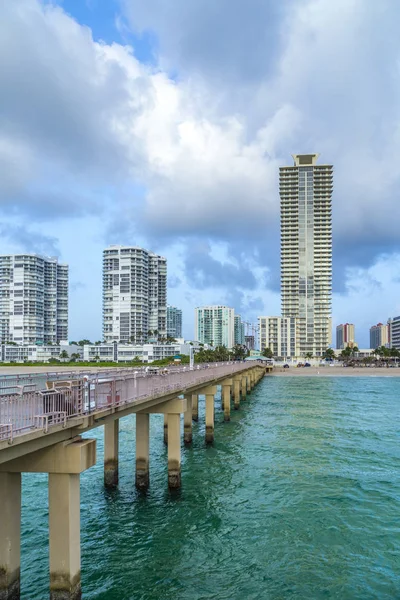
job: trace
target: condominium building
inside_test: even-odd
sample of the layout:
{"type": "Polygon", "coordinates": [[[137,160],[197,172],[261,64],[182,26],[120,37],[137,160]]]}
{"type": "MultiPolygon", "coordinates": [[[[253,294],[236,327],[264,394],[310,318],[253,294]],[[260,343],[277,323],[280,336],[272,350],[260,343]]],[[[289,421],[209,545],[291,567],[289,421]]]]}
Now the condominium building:
{"type": "Polygon", "coordinates": [[[390,321],[390,346],[393,348],[397,348],[395,349],[400,350],[400,315],[389,320],[388,325],[390,321]]]}
{"type": "Polygon", "coordinates": [[[280,358],[295,357],[299,355],[299,351],[297,343],[297,330],[298,328],[296,319],[292,317],[268,316],[258,316],[259,348],[262,353],[267,347],[272,351],[273,355],[280,358]]]}
{"type": "Polygon", "coordinates": [[[390,328],[389,324],[378,323],[370,328],[370,348],[375,349],[382,346],[390,347],[390,328]]]}
{"type": "Polygon", "coordinates": [[[245,326],[241,319],[241,315],[234,315],[234,345],[244,345],[245,343],[245,326]]]}
{"type": "Polygon", "coordinates": [[[105,342],[117,341],[128,342],[126,341],[141,342],[157,332],[157,336],[166,336],[167,288],[167,262],[165,258],[137,246],[111,246],[103,251],[103,338],[105,342]]]}
{"type": "Polygon", "coordinates": [[[199,307],[195,309],[195,340],[201,343],[216,346],[223,345],[230,349],[234,346],[234,309],[226,306],[217,306],[211,306],[199,307]]]}
{"type": "Polygon", "coordinates": [[[47,257],[35,254],[19,254],[17,255],[0,255],[0,337],[1,343],[14,342],[18,344],[55,344],[60,341],[68,339],[68,266],[64,264],[59,264],[56,257],[47,257]]]}
{"type": "Polygon", "coordinates": [[[354,324],[344,323],[346,324],[341,324],[336,327],[336,349],[344,349],[349,346],[351,347],[355,345],[355,329],[354,324]]]}
{"type": "Polygon", "coordinates": [[[280,167],[281,229],[281,289],[282,317],[297,318],[297,337],[300,355],[310,354],[321,357],[332,341],[331,299],[332,293],[332,245],[331,200],[333,185],[333,165],[316,165],[318,154],[307,155],[293,155],[295,165],[280,167]]]}
{"type": "Polygon", "coordinates": [[[176,307],[172,306],[168,306],[167,309],[167,336],[171,338],[182,338],[182,310],[176,307]]]}

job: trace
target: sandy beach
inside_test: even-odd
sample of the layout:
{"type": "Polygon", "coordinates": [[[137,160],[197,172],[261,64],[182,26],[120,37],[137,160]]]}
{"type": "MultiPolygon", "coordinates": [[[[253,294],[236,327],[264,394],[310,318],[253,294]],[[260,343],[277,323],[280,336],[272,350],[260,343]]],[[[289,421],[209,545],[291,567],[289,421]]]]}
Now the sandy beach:
{"type": "Polygon", "coordinates": [[[270,376],[298,376],[302,377],[306,376],[337,377],[335,376],[346,377],[400,377],[400,367],[391,368],[381,367],[363,367],[323,366],[321,367],[301,367],[303,368],[292,367],[285,369],[282,367],[274,367],[273,371],[270,374],[270,376]]]}

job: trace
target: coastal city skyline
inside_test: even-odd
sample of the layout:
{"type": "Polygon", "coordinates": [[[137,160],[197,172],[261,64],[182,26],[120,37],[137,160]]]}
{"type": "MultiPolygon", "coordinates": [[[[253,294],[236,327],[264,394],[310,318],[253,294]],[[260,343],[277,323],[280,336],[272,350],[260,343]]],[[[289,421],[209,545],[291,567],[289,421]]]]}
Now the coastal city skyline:
{"type": "MultiPolygon", "coordinates": [[[[70,266],[70,337],[101,338],[102,250],[110,244],[137,245],[169,258],[168,302],[183,309],[184,337],[193,337],[193,307],[221,303],[232,307],[248,321],[256,324],[258,315],[280,315],[278,172],[292,152],[320,151],[322,160],[335,167],[333,274],[333,327],[346,321],[356,322],[360,346],[369,346],[369,327],[400,313],[399,252],[397,232],[394,225],[396,168],[391,166],[397,143],[391,132],[395,131],[397,104],[382,114],[382,139],[369,145],[354,140],[373,139],[375,114],[396,93],[383,95],[384,83],[369,94],[370,70],[392,90],[384,46],[370,23],[380,22],[380,32],[392,28],[392,22],[373,5],[360,14],[351,3],[344,4],[340,21],[321,0],[321,13],[304,7],[313,44],[302,47],[304,21],[283,7],[275,16],[276,24],[286,23],[287,40],[297,38],[308,59],[300,61],[289,42],[281,47],[273,34],[266,66],[248,49],[241,62],[229,56],[197,64],[197,75],[188,89],[189,62],[198,60],[189,50],[183,55],[163,33],[162,22],[153,20],[158,11],[137,10],[135,18],[126,3],[112,2],[107,9],[98,3],[80,8],[71,0],[55,3],[24,0],[17,12],[16,3],[7,3],[2,14],[3,38],[11,40],[6,53],[24,90],[5,72],[3,113],[8,125],[2,165],[7,176],[1,179],[0,194],[5,209],[2,220],[2,253],[34,252],[58,258],[70,266]],[[335,64],[345,72],[357,72],[357,78],[345,78],[338,94],[342,101],[333,103],[328,81],[321,81],[322,64],[330,61],[331,46],[321,34],[329,24],[331,34],[345,22],[349,30],[335,64]],[[146,111],[140,103],[130,119],[130,107],[135,106],[139,81],[159,100],[146,111]],[[54,83],[60,77],[72,94],[70,112],[54,83]],[[46,93],[54,112],[45,112],[36,89],[50,80],[46,93]],[[46,62],[34,41],[38,35],[55,61],[46,62]],[[85,72],[88,64],[105,77],[94,83],[85,72]],[[364,39],[375,40],[374,61],[370,61],[364,39]],[[29,53],[11,41],[24,38],[30,49],[29,53]],[[314,81],[318,72],[318,93],[314,94],[306,81],[314,81]],[[151,36],[141,34],[150,30],[161,45],[155,51],[151,36]],[[69,30],[74,31],[74,52],[70,47],[69,30]],[[36,128],[43,115],[49,127],[36,128]],[[32,60],[37,73],[27,78],[32,60]],[[362,23],[353,31],[354,14],[362,23]],[[247,76],[250,64],[256,68],[251,78],[247,76]],[[111,82],[114,65],[119,79],[111,82]],[[75,110],[74,97],[79,98],[79,110],[75,110]],[[214,104],[206,100],[210,97],[220,99],[214,104]],[[103,122],[101,139],[97,122],[103,122]],[[362,107],[354,115],[354,103],[362,107]],[[354,42],[360,52],[351,52],[354,42]],[[198,100],[195,111],[192,92],[198,100]]],[[[235,57],[237,36],[229,36],[228,46],[235,57]]],[[[212,17],[225,23],[222,12],[212,17]]]]}

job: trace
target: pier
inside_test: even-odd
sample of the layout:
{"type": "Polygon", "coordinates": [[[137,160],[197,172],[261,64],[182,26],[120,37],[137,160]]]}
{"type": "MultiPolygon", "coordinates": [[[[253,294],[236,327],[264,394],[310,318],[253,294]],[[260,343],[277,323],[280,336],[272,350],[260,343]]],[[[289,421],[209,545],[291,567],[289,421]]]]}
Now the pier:
{"type": "Polygon", "coordinates": [[[25,472],[48,473],[50,576],[50,600],[75,600],[81,598],[80,567],[80,474],[96,464],[96,440],[81,436],[94,428],[104,426],[104,486],[112,487],[118,486],[119,420],[135,412],[136,418],[136,464],[135,483],[138,489],[146,490],[150,484],[149,439],[150,414],[164,414],[164,440],[168,448],[168,464],[167,483],[170,489],[181,487],[181,416],[183,415],[183,440],[185,445],[192,444],[192,420],[198,420],[198,396],[205,395],[205,444],[212,444],[214,440],[214,404],[217,387],[221,385],[221,397],[225,422],[230,420],[231,401],[236,410],[269,369],[265,365],[233,362],[192,368],[174,368],[155,375],[129,369],[8,376],[0,381],[0,600],[18,600],[20,596],[21,474],[25,472]]]}

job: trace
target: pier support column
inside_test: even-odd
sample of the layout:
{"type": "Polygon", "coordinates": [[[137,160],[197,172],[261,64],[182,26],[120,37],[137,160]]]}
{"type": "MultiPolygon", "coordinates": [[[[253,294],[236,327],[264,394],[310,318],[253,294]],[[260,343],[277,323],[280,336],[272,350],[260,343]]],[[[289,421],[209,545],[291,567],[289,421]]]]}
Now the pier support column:
{"type": "Polygon", "coordinates": [[[81,596],[80,551],[80,474],[49,473],[49,524],[50,546],[50,600],[80,600],[81,596]]]}
{"type": "Polygon", "coordinates": [[[164,438],[164,444],[168,445],[168,414],[164,414],[164,434],[163,440],[164,438]]]}
{"type": "Polygon", "coordinates": [[[190,396],[186,396],[187,404],[187,408],[184,414],[184,443],[189,446],[192,442],[192,395],[188,395],[190,396]]]}
{"type": "Polygon", "coordinates": [[[192,417],[193,421],[198,421],[198,394],[192,394],[192,417]]]}
{"type": "Polygon", "coordinates": [[[242,376],[241,378],[241,382],[242,398],[244,400],[246,399],[247,389],[247,378],[246,376],[242,376]]]}
{"type": "Polygon", "coordinates": [[[0,600],[19,600],[20,596],[20,550],[21,506],[21,473],[6,473],[0,473],[0,600]]]}
{"type": "Polygon", "coordinates": [[[230,413],[231,405],[230,407],[231,395],[231,384],[227,384],[224,382],[222,386],[222,394],[224,405],[224,420],[226,421],[230,421],[230,413]]]}
{"type": "Polygon", "coordinates": [[[168,484],[169,488],[181,488],[181,451],[180,428],[180,414],[168,414],[168,484]]]}
{"type": "Polygon", "coordinates": [[[206,427],[205,440],[208,444],[214,441],[214,393],[207,393],[205,398],[206,408],[206,427]]]}
{"type": "Polygon", "coordinates": [[[233,385],[234,393],[234,409],[237,410],[240,408],[240,379],[235,377],[234,382],[234,387],[233,385]]]}
{"type": "MultiPolygon", "coordinates": [[[[50,549],[50,600],[80,600],[81,596],[80,569],[80,473],[94,465],[96,461],[96,439],[83,439],[79,436],[71,440],[61,442],[50,447],[43,448],[0,465],[0,478],[5,473],[15,473],[19,475],[22,472],[49,473],[49,527],[50,549]]],[[[0,599],[17,600],[18,595],[2,595],[0,599]]],[[[3,514],[0,518],[0,532],[3,525],[3,514]]],[[[2,538],[0,538],[0,553],[2,550],[2,538]]],[[[13,495],[19,495],[15,487],[13,495]]],[[[0,486],[0,497],[1,499],[2,486],[0,486]]]]}
{"type": "Polygon", "coordinates": [[[135,484],[138,489],[148,489],[149,485],[149,433],[150,415],[146,413],[136,413],[136,467],[135,484]]]}
{"type": "Polygon", "coordinates": [[[118,463],[119,441],[119,419],[114,419],[116,420],[106,422],[104,428],[104,483],[106,487],[114,487],[118,485],[119,474],[118,473],[118,463]]]}

